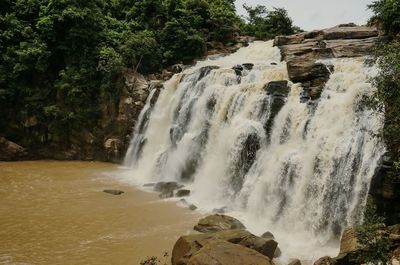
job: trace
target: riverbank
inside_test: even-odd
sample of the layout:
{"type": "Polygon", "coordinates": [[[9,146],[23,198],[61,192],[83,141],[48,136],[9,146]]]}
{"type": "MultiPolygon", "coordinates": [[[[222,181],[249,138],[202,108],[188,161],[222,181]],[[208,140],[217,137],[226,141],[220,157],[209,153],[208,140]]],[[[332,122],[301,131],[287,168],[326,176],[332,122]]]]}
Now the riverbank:
{"type": "Polygon", "coordinates": [[[0,231],[0,264],[9,264],[137,264],[148,256],[162,257],[165,251],[171,253],[174,243],[181,235],[189,232],[199,216],[190,210],[177,207],[175,202],[160,201],[157,194],[144,192],[121,182],[114,177],[118,170],[118,166],[106,163],[88,162],[31,161],[27,162],[0,162],[0,231]],[[123,194],[117,196],[105,193],[103,189],[113,189],[124,190],[123,194]]]}

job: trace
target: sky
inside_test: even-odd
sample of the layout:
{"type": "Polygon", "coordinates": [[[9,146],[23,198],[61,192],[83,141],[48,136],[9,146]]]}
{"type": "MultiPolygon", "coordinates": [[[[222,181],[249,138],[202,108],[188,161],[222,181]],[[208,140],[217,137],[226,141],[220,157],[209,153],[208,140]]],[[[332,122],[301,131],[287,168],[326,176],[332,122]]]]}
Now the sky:
{"type": "Polygon", "coordinates": [[[371,11],[367,9],[367,5],[371,3],[374,0],[236,0],[236,4],[237,10],[240,15],[245,15],[246,13],[242,7],[244,3],[251,6],[259,4],[267,6],[268,8],[275,7],[282,7],[288,10],[289,15],[293,20],[295,25],[300,27],[304,30],[310,30],[326,28],[345,23],[353,22],[357,24],[365,24],[372,15],[371,11]]]}

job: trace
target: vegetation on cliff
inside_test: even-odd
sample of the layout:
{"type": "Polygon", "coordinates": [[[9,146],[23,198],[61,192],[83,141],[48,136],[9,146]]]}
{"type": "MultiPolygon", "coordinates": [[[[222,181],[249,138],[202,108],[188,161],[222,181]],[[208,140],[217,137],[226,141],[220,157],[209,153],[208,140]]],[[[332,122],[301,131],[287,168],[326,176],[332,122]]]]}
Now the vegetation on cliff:
{"type": "Polygon", "coordinates": [[[291,33],[291,22],[285,10],[279,9],[269,14],[267,22],[272,24],[264,29],[272,32],[262,33],[246,30],[256,25],[254,21],[246,22],[235,13],[234,0],[93,0],[89,1],[67,0],[8,0],[0,2],[0,72],[0,117],[0,135],[23,145],[55,143],[67,147],[71,144],[71,135],[85,128],[94,134],[99,128],[101,109],[101,102],[117,105],[121,88],[121,74],[125,68],[133,68],[142,73],[156,72],[169,65],[176,63],[190,63],[193,59],[205,55],[208,42],[220,42],[224,44],[234,42],[240,31],[240,27],[247,29],[243,32],[248,34],[272,37],[277,34],[291,33]],[[276,30],[275,25],[281,26],[276,30]]]}

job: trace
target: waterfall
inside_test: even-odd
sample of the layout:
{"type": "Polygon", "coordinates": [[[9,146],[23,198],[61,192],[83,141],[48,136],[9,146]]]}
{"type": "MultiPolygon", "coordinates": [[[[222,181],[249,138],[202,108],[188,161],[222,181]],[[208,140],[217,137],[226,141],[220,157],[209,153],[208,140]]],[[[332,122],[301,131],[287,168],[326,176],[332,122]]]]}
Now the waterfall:
{"type": "Polygon", "coordinates": [[[224,207],[233,215],[239,217],[253,233],[260,234],[268,230],[274,233],[285,257],[312,259],[328,254],[337,255],[338,238],[345,227],[356,223],[360,220],[372,177],[378,160],[384,152],[384,145],[374,136],[382,127],[381,117],[361,104],[363,99],[375,90],[366,80],[376,72],[376,68],[364,65],[364,58],[332,59],[323,63],[333,65],[334,70],[318,101],[301,101],[302,86],[288,81],[286,63],[280,61],[280,51],[269,42],[255,42],[233,54],[213,60],[202,61],[166,82],[156,104],[149,115],[150,108],[143,109],[126,161],[132,169],[131,175],[143,182],[166,181],[181,181],[192,190],[190,201],[206,211],[224,207]]]}

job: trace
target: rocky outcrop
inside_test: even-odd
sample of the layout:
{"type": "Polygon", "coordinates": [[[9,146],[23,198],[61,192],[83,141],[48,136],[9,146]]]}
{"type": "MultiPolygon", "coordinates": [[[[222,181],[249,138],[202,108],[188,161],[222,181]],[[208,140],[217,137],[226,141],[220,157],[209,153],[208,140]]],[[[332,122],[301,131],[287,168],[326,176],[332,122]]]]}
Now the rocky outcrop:
{"type": "Polygon", "coordinates": [[[373,178],[372,179],[370,189],[370,195],[372,196],[377,207],[377,210],[379,214],[385,217],[385,221],[388,225],[392,225],[400,222],[400,174],[394,169],[393,162],[389,155],[384,155],[379,162],[373,178]]]}
{"type": "MultiPolygon", "coordinates": [[[[255,251],[258,255],[268,259],[268,261],[272,259],[277,247],[277,243],[273,240],[266,240],[256,236],[245,230],[236,229],[234,230],[226,230],[213,233],[197,234],[189,235],[180,237],[174,246],[172,253],[171,261],[173,265],[183,264],[191,264],[190,262],[200,253],[212,253],[214,250],[206,246],[216,247],[226,245],[225,243],[233,244],[237,245],[236,249],[238,253],[252,253],[247,250],[255,251]],[[214,245],[216,242],[218,246],[214,245]]],[[[231,264],[229,263],[221,263],[224,264],[231,264]]],[[[217,254],[216,258],[220,256],[217,254]]]]}
{"type": "Polygon", "coordinates": [[[255,251],[251,249],[242,247],[222,240],[218,240],[211,242],[203,247],[189,259],[187,265],[208,265],[212,264],[217,265],[271,265],[272,263],[268,257],[262,255],[255,251]]]}
{"type": "Polygon", "coordinates": [[[289,36],[279,36],[275,38],[274,44],[280,48],[282,55],[282,59],[287,62],[289,77],[293,82],[301,82],[303,85],[303,100],[309,99],[313,100],[318,99],[325,84],[328,80],[330,75],[335,69],[318,61],[322,59],[337,58],[358,57],[368,55],[372,47],[383,40],[376,28],[360,26],[353,24],[344,24],[332,28],[301,33],[289,36]]]}
{"type": "Polygon", "coordinates": [[[159,197],[162,198],[168,198],[173,197],[174,193],[174,191],[179,189],[183,187],[183,185],[179,184],[176,182],[157,182],[154,187],[154,191],[159,192],[160,192],[159,197]]]}
{"type": "Polygon", "coordinates": [[[3,137],[0,137],[0,160],[5,161],[19,160],[24,158],[27,154],[25,148],[13,142],[8,140],[3,137]]]}
{"type": "Polygon", "coordinates": [[[232,217],[226,215],[214,214],[201,219],[198,223],[194,228],[194,230],[205,233],[211,233],[225,230],[238,229],[245,229],[245,226],[238,220],[232,217]]]}

